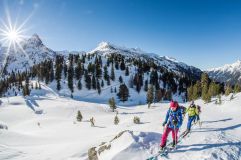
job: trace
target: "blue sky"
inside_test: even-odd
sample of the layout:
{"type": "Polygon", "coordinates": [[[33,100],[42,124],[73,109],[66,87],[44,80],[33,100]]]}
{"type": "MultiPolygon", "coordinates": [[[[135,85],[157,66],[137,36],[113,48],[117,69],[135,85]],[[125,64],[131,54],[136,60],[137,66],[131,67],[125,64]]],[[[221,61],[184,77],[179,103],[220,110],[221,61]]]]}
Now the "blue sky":
{"type": "Polygon", "coordinates": [[[25,26],[27,35],[38,34],[46,45],[52,49],[57,50],[80,50],[89,51],[96,47],[99,42],[104,41],[108,41],[117,45],[129,47],[138,47],[145,51],[173,57],[188,64],[204,69],[221,66],[227,63],[231,63],[241,58],[241,1],[235,0],[151,0],[8,0],[0,0],[0,19],[6,20],[6,9],[7,7],[14,22],[18,18],[18,25],[25,20],[30,14],[31,16],[25,26]]]}

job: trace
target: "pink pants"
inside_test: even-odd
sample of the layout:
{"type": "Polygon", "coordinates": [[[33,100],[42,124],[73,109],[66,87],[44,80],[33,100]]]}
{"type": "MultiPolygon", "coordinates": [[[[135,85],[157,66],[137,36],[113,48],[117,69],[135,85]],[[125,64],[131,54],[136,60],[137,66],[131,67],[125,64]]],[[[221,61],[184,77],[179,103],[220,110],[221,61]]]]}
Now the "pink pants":
{"type": "Polygon", "coordinates": [[[174,129],[167,127],[166,128],[163,134],[161,139],[160,146],[163,147],[166,145],[166,142],[169,134],[172,130],[172,137],[173,141],[177,142],[178,140],[178,135],[177,137],[178,132],[178,128],[177,127],[175,132],[174,133],[174,129]]]}

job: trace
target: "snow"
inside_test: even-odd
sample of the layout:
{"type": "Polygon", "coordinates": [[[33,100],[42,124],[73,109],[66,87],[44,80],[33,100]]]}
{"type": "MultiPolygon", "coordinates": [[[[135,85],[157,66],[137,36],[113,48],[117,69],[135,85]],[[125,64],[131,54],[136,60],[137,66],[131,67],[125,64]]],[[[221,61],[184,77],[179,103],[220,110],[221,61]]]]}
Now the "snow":
{"type": "Polygon", "coordinates": [[[228,82],[234,85],[235,84],[238,82],[241,83],[241,61],[239,60],[238,59],[235,63],[231,64],[225,64],[224,66],[216,68],[208,69],[207,72],[211,78],[212,78],[217,81],[222,82],[228,82]]]}
{"type": "Polygon", "coordinates": [[[234,72],[237,70],[240,70],[241,68],[241,61],[239,60],[237,60],[237,61],[231,64],[225,64],[224,66],[216,68],[209,69],[206,71],[210,71],[208,72],[212,71],[227,72],[233,73],[234,72]]]}
{"type": "MultiPolygon", "coordinates": [[[[119,125],[114,125],[113,121],[116,113],[111,112],[109,108],[106,104],[79,101],[60,96],[53,90],[47,86],[43,86],[41,90],[33,90],[31,96],[25,98],[21,96],[5,98],[1,98],[2,103],[0,107],[0,123],[8,126],[8,130],[4,129],[0,129],[0,159],[25,160],[30,160],[34,159],[43,160],[75,160],[79,159],[86,160],[87,158],[88,149],[95,146],[99,146],[102,142],[106,142],[112,145],[110,149],[105,151],[99,155],[99,160],[118,160],[122,159],[135,160],[145,159],[157,152],[160,139],[162,134],[163,128],[161,124],[168,108],[168,103],[165,102],[152,105],[151,109],[147,109],[147,105],[135,105],[128,107],[118,106],[118,114],[120,121],[119,125]],[[83,122],[76,122],[76,114],[79,109],[83,116],[83,122]],[[133,124],[133,116],[139,116],[142,124],[133,124]],[[89,120],[93,116],[96,121],[95,127],[91,127],[89,120]],[[115,140],[111,141],[116,135],[124,130],[128,130],[121,136],[115,140]],[[36,109],[43,110],[42,114],[35,114],[36,109]]],[[[197,100],[196,103],[202,107],[201,119],[203,123],[201,128],[194,126],[191,134],[180,143],[177,150],[169,153],[168,158],[163,157],[162,159],[182,159],[209,160],[217,159],[240,160],[241,138],[241,126],[240,122],[241,102],[241,93],[234,95],[234,99],[230,102],[230,96],[226,97],[222,97],[223,102],[220,106],[215,104],[215,97],[211,103],[204,104],[202,100],[197,100]]],[[[187,116],[180,131],[180,133],[186,129],[187,116]]],[[[180,105],[189,106],[188,102],[180,105]]]]}

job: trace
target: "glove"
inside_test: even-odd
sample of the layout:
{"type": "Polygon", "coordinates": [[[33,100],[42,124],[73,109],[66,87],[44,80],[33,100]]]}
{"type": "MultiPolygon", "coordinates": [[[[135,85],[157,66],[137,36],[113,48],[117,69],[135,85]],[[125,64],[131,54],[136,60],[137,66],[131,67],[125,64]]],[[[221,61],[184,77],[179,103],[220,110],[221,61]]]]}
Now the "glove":
{"type": "Polygon", "coordinates": [[[179,123],[175,120],[173,120],[173,125],[176,126],[177,126],[177,123],[179,123]]]}
{"type": "Polygon", "coordinates": [[[162,126],[164,127],[166,124],[166,122],[163,122],[162,126]]]}

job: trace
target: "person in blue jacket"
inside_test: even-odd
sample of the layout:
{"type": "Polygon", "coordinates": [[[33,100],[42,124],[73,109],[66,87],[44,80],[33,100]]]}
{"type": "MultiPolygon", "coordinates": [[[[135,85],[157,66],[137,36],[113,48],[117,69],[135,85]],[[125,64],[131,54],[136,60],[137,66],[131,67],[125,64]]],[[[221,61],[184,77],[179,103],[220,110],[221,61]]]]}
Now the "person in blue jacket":
{"type": "Polygon", "coordinates": [[[166,145],[166,143],[169,133],[172,132],[172,137],[173,141],[172,146],[175,147],[178,141],[178,131],[182,124],[183,120],[182,115],[182,111],[177,102],[171,101],[170,106],[170,107],[167,112],[166,115],[165,119],[162,125],[163,125],[164,129],[164,132],[162,136],[160,145],[160,149],[163,150],[163,149],[166,145]]]}

